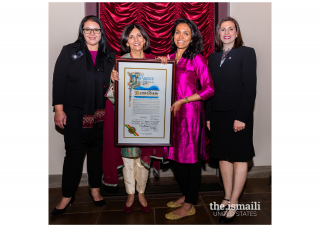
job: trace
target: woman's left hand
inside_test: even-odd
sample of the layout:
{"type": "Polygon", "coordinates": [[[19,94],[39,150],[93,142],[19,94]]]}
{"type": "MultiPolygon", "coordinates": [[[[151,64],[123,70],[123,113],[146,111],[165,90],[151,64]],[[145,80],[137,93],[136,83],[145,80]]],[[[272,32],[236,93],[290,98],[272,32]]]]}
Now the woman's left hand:
{"type": "Polygon", "coordinates": [[[241,122],[242,121],[235,120],[234,123],[233,128],[235,133],[236,132],[240,131],[244,129],[245,129],[245,123],[241,122]]]}
{"type": "Polygon", "coordinates": [[[173,110],[174,114],[174,117],[176,117],[176,113],[180,110],[181,106],[183,105],[185,101],[183,100],[179,100],[177,101],[171,106],[170,111],[172,112],[173,110]]]}

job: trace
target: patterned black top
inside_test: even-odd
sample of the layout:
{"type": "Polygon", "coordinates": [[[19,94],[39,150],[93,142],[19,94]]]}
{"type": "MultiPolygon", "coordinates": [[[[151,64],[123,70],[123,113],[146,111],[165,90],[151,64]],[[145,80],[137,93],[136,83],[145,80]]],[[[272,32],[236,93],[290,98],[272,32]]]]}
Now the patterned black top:
{"type": "Polygon", "coordinates": [[[231,50],[224,51],[223,49],[223,54],[221,59],[220,68],[221,66],[225,60],[227,56],[227,55],[231,50]]]}

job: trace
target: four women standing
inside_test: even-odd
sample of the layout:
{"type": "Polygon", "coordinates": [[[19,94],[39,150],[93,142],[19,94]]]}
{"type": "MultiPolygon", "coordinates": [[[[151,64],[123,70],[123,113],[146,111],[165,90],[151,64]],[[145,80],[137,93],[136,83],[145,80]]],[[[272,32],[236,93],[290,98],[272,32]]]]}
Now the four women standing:
{"type": "MultiPolygon", "coordinates": [[[[238,22],[227,16],[219,22],[215,36],[216,52],[209,57],[209,69],[204,57],[200,54],[203,48],[203,42],[200,32],[195,24],[187,19],[177,19],[172,30],[171,44],[173,54],[167,57],[177,60],[175,101],[171,108],[174,114],[173,147],[164,148],[165,153],[173,166],[177,180],[183,196],[177,200],[167,203],[170,208],[179,208],[165,216],[172,220],[195,214],[193,205],[197,204],[199,189],[201,181],[201,157],[205,158],[204,132],[206,119],[210,135],[211,144],[210,157],[220,159],[220,166],[225,192],[225,197],[221,204],[222,210],[227,209],[219,222],[230,222],[234,217],[237,208],[227,207],[228,203],[236,205],[245,183],[247,171],[247,162],[255,155],[252,141],[253,119],[253,108],[256,91],[256,57],[253,48],[244,47],[238,22]],[[205,116],[204,102],[209,99],[205,116]]],[[[118,149],[113,146],[113,84],[110,80],[111,71],[114,65],[115,54],[108,49],[105,34],[100,20],[94,16],[87,16],[81,21],[78,39],[75,43],[65,46],[58,57],[54,73],[53,87],[53,104],[55,108],[55,122],[59,127],[64,128],[66,155],[64,164],[62,185],[63,197],[61,201],[51,214],[55,216],[63,213],[74,200],[74,194],[81,177],[82,162],[85,149],[88,148],[88,172],[91,194],[95,205],[101,206],[105,203],[99,192],[102,172],[102,131],[104,119],[104,133],[109,132],[104,137],[104,175],[103,183],[112,186],[117,185],[117,175],[115,175],[118,165],[112,161],[122,161],[125,185],[128,196],[124,209],[127,213],[132,211],[135,189],[138,193],[141,210],[147,212],[151,209],[143,195],[146,185],[150,164],[143,161],[143,155],[150,155],[148,148],[128,148],[118,149]],[[103,96],[105,92],[108,99],[106,103],[103,96]],[[108,162],[116,167],[110,168],[108,162]]],[[[125,28],[121,37],[121,49],[128,52],[121,58],[156,58],[144,52],[151,45],[148,35],[139,24],[130,24],[125,28]]],[[[153,147],[154,157],[162,159],[163,149],[153,147]]],[[[113,81],[119,78],[114,70],[111,77],[113,81]]]]}

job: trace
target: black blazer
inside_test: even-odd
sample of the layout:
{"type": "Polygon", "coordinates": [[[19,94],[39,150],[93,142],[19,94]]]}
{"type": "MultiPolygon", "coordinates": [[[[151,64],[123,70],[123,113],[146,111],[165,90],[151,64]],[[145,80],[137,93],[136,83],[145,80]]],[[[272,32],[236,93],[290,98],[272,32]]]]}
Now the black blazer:
{"type": "Polygon", "coordinates": [[[207,102],[206,113],[206,121],[210,120],[210,111],[225,111],[236,110],[236,115],[235,119],[245,123],[253,111],[256,94],[256,64],[257,66],[255,50],[252,48],[244,46],[230,51],[221,67],[220,64],[223,52],[218,52],[214,53],[209,56],[208,64],[215,86],[215,95],[207,102]]]}
{"type": "MultiPolygon", "coordinates": [[[[63,47],[55,65],[53,77],[53,94],[52,92],[53,99],[52,106],[60,104],[67,105],[80,108],[83,108],[86,83],[87,79],[86,76],[87,72],[86,63],[86,52],[85,47],[80,48],[80,43],[73,43],[63,47]],[[74,60],[72,56],[80,51],[84,54],[83,55],[74,60]]],[[[109,87],[110,78],[111,72],[114,66],[115,53],[111,52],[112,61],[108,63],[105,58],[104,63],[100,63],[99,73],[103,73],[105,77],[104,87],[106,92],[109,87]]]]}

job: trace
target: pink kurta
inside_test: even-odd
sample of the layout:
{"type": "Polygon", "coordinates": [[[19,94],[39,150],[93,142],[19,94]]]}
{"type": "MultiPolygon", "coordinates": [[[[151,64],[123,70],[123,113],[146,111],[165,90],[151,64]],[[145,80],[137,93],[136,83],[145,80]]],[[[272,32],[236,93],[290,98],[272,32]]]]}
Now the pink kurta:
{"type": "MultiPolygon", "coordinates": [[[[201,54],[194,56],[193,60],[189,60],[184,58],[180,59],[176,67],[175,101],[188,97],[196,93],[200,96],[202,100],[188,103],[189,104],[183,104],[174,118],[173,139],[173,147],[165,147],[164,149],[166,154],[169,159],[182,163],[196,163],[198,160],[198,146],[200,123],[200,115],[202,115],[203,123],[203,128],[201,132],[201,136],[200,153],[202,158],[206,161],[205,140],[205,118],[204,101],[213,96],[214,94],[214,86],[212,78],[205,59],[201,54]]],[[[175,59],[175,54],[170,55],[170,59],[175,59]]]]}

